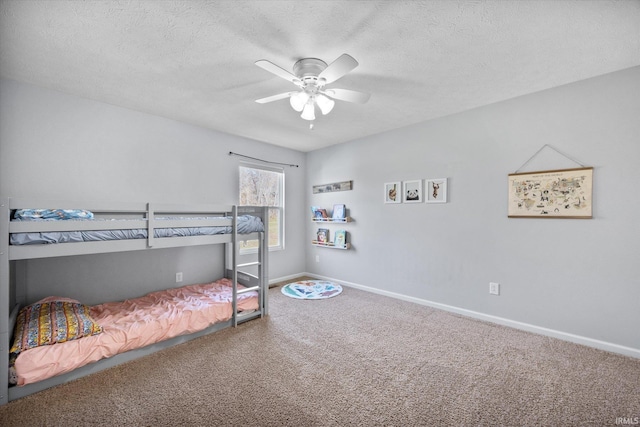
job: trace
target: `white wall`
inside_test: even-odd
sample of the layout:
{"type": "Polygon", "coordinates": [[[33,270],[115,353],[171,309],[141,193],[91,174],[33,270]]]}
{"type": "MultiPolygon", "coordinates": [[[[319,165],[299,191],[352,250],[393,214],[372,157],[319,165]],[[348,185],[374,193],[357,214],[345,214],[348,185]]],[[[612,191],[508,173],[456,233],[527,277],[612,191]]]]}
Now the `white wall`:
{"type": "MultiPolygon", "coordinates": [[[[0,195],[11,197],[37,197],[66,200],[89,200],[182,203],[238,204],[238,165],[241,158],[227,155],[231,151],[269,160],[302,165],[300,168],[285,168],[286,184],[286,200],[290,201],[286,219],[286,251],[271,252],[270,277],[277,278],[304,271],[304,244],[299,238],[306,225],[302,218],[305,157],[303,153],[209,130],[179,122],[8,80],[0,80],[0,195]]],[[[222,274],[220,246],[163,250],[163,254],[144,253],[114,254],[28,261],[27,275],[31,296],[36,297],[43,293],[72,288],[79,299],[89,303],[102,302],[118,296],[134,296],[146,291],[175,285],[175,271],[183,271],[185,284],[203,281],[222,274]]]]}
{"type": "MultiPolygon", "coordinates": [[[[640,350],[640,265],[640,228],[637,221],[640,204],[635,188],[640,181],[640,67],[612,74],[305,154],[145,114],[7,80],[0,80],[0,194],[9,196],[126,201],[236,203],[238,158],[227,156],[229,150],[271,160],[300,164],[301,168],[286,168],[287,250],[271,253],[271,278],[281,278],[305,271],[367,287],[640,350]],[[510,219],[506,217],[507,175],[515,171],[546,143],[594,168],[594,220],[510,219]],[[311,204],[331,208],[335,203],[345,203],[356,221],[346,226],[354,249],[345,252],[310,246],[317,226],[309,220],[311,204]],[[383,205],[383,184],[387,181],[449,177],[449,204],[383,205]],[[353,191],[311,195],[311,185],[347,180],[355,182],[353,191]],[[487,294],[490,280],[501,283],[501,296],[487,294]]],[[[219,258],[215,248],[188,248],[152,253],[112,254],[29,261],[26,272],[34,294],[73,288],[77,294],[71,296],[92,303],[110,300],[113,294],[131,294],[172,285],[176,269],[185,272],[185,282],[199,281],[216,273],[219,265],[209,265],[206,260],[219,258]]],[[[547,148],[522,171],[578,166],[547,148]]]]}
{"type": "MultiPolygon", "coordinates": [[[[307,191],[307,204],[331,208],[336,203],[345,203],[355,221],[345,227],[349,231],[354,250],[344,251],[308,246],[307,267],[311,273],[393,293],[588,338],[640,351],[640,199],[637,195],[640,182],[640,66],[615,73],[339,145],[307,154],[307,181],[313,185],[353,179],[354,190],[314,195],[307,191]],[[546,143],[584,164],[594,167],[594,219],[507,219],[507,175],[516,171],[546,143]],[[449,204],[383,204],[384,182],[449,177],[449,204]],[[489,281],[500,282],[501,296],[489,295],[489,281]]],[[[575,163],[547,147],[521,171],[580,167],[575,163]]],[[[318,226],[307,221],[307,242],[311,241],[318,226]]]]}

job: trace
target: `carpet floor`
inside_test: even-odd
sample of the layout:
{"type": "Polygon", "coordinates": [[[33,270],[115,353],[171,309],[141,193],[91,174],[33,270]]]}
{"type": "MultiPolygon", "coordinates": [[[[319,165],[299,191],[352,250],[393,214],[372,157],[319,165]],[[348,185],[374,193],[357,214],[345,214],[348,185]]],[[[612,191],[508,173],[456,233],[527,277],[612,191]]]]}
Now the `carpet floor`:
{"type": "Polygon", "coordinates": [[[336,298],[308,301],[285,297],[277,287],[270,289],[270,315],[186,343],[0,406],[0,426],[17,426],[357,426],[616,426],[624,418],[640,417],[640,360],[476,320],[347,287],[336,298]]]}

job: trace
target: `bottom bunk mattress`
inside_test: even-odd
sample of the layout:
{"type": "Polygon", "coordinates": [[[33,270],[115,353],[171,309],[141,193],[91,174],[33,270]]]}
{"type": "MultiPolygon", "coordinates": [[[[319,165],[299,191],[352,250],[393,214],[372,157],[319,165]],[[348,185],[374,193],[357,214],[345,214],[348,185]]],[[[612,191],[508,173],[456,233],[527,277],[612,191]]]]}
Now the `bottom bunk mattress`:
{"type": "MultiPolygon", "coordinates": [[[[14,361],[12,369],[17,385],[25,385],[68,372],[93,362],[181,335],[200,331],[216,323],[229,320],[232,316],[232,282],[228,279],[221,279],[212,283],[192,285],[154,292],[139,298],[87,307],[74,300],[55,297],[47,298],[21,310],[17,323],[11,354],[14,361]],[[56,316],[50,315],[51,307],[66,308],[56,316]],[[49,335],[65,336],[56,342],[49,335]],[[70,318],[80,315],[80,321],[70,321],[70,318]],[[44,318],[51,319],[48,325],[41,324],[44,318]],[[78,338],[70,337],[69,332],[74,333],[78,338]]],[[[258,310],[258,292],[248,292],[238,296],[238,311],[258,310]]]]}

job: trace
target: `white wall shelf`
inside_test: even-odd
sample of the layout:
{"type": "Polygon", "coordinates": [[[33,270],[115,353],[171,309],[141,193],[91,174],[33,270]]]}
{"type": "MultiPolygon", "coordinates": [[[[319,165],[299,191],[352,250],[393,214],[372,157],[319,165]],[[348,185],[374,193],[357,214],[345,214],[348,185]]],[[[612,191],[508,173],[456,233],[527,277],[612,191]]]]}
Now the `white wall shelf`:
{"type": "MultiPolygon", "coordinates": [[[[351,246],[347,240],[347,233],[345,229],[344,233],[344,238],[340,239],[338,244],[337,244],[329,238],[333,235],[335,241],[335,232],[331,229],[335,230],[335,226],[352,222],[352,217],[346,216],[343,218],[334,218],[326,214],[326,210],[318,208],[314,210],[316,215],[320,212],[323,212],[322,217],[321,215],[311,217],[312,222],[317,223],[320,227],[317,234],[316,239],[312,240],[312,245],[335,249],[339,249],[346,250],[351,248],[351,246]],[[327,238],[325,242],[320,236],[320,231],[324,231],[323,238],[327,238]]],[[[343,209],[343,215],[346,213],[346,209],[343,209]]]]}
{"type": "Polygon", "coordinates": [[[323,223],[343,223],[352,222],[352,221],[351,217],[347,217],[343,219],[323,218],[322,219],[312,218],[313,223],[314,222],[323,223]]]}
{"type": "Polygon", "coordinates": [[[345,245],[335,245],[332,243],[326,243],[320,242],[316,240],[311,241],[312,245],[334,249],[339,249],[346,250],[351,248],[351,247],[350,243],[346,243],[345,245]]]}

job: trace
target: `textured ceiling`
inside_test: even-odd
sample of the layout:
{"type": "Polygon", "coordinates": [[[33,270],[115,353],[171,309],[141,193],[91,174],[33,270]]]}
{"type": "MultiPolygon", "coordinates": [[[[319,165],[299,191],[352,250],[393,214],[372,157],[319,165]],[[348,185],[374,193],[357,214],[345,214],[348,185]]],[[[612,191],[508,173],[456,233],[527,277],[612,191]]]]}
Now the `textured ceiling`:
{"type": "Polygon", "coordinates": [[[632,0],[436,1],[168,1],[134,1],[0,0],[0,76],[302,151],[308,151],[638,65],[640,65],[640,2],[632,0]],[[329,63],[346,52],[358,60],[361,65],[330,86],[372,93],[369,103],[362,105],[338,101],[330,115],[317,117],[314,130],[289,106],[287,99],[260,105],[253,100],[294,89],[294,85],[254,65],[255,60],[266,59],[290,71],[300,57],[317,57],[329,63]]]}

